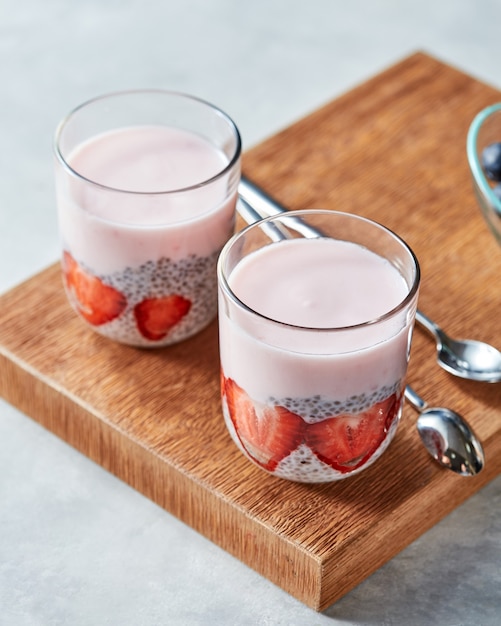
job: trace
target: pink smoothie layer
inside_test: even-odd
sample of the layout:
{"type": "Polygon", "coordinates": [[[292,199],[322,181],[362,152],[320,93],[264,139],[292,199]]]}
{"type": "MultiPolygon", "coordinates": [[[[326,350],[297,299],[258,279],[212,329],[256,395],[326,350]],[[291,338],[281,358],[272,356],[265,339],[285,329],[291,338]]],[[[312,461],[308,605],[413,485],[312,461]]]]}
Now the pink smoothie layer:
{"type": "MultiPolygon", "coordinates": [[[[364,323],[377,318],[396,307],[407,295],[408,287],[400,274],[389,262],[366,249],[352,243],[325,238],[288,240],[264,248],[242,260],[231,274],[230,286],[239,299],[255,311],[274,320],[298,326],[322,329],[336,328],[364,323]]],[[[379,341],[378,330],[374,330],[374,340],[379,341]]]]}
{"type": "MultiPolygon", "coordinates": [[[[227,165],[227,160],[223,153],[217,150],[209,143],[197,135],[176,128],[156,126],[124,128],[101,134],[81,144],[69,157],[69,163],[80,175],[99,184],[121,190],[146,193],[173,191],[196,185],[217,175],[227,165]]],[[[156,207],[157,211],[150,214],[126,213],[121,206],[115,205],[104,211],[102,207],[89,208],[92,212],[105,218],[121,222],[125,221],[140,224],[165,222],[165,210],[161,207],[156,207]]],[[[184,218],[199,215],[205,211],[204,207],[189,206],[184,218]]],[[[175,214],[169,217],[176,222],[180,217],[175,214]]]]}
{"type": "Polygon", "coordinates": [[[58,196],[62,240],[75,257],[100,273],[108,273],[166,256],[177,259],[193,254],[207,256],[223,245],[232,231],[236,196],[228,197],[227,188],[228,182],[226,177],[188,192],[183,189],[209,180],[222,171],[228,162],[224,154],[198,135],[170,127],[147,126],[124,128],[98,135],[78,146],[68,158],[69,164],[80,176],[97,184],[89,184],[78,179],[72,181],[70,195],[60,186],[58,196]]]}
{"type": "Polygon", "coordinates": [[[410,337],[410,324],[402,313],[388,320],[356,329],[341,328],[371,321],[392,310],[406,297],[409,288],[398,270],[383,258],[355,244],[329,239],[295,239],[269,245],[245,257],[236,267],[229,278],[231,289],[246,306],[264,316],[283,323],[266,322],[263,318],[238,309],[231,312],[232,320],[223,315],[221,322],[221,340],[222,362],[225,376],[233,379],[255,399],[265,403],[271,398],[323,396],[341,401],[358,394],[370,395],[382,388],[393,388],[405,375],[410,337]]]}

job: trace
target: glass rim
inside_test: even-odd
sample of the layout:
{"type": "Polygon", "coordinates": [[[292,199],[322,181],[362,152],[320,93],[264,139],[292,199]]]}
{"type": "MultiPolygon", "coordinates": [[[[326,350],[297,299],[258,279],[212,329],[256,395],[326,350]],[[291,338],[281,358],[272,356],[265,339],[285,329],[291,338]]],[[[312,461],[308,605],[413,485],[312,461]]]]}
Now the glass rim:
{"type": "Polygon", "coordinates": [[[165,196],[195,191],[215,182],[231,171],[240,158],[242,150],[242,141],[238,127],[231,117],[220,108],[208,101],[193,95],[179,91],[163,89],[133,89],[110,92],[88,99],[72,109],[57,125],[53,140],[53,150],[56,158],[66,171],[74,177],[84,182],[101,189],[120,194],[135,195],[139,197],[165,196]],[[208,108],[227,123],[233,134],[236,142],[233,155],[227,164],[215,175],[192,185],[160,191],[145,191],[129,190],[102,184],[83,175],[73,168],[66,159],[60,146],[61,137],[69,121],[82,110],[98,102],[117,97],[136,95],[149,95],[155,95],[176,97],[197,103],[208,108]]]}
{"type": "Polygon", "coordinates": [[[468,130],[466,143],[468,160],[473,177],[478,189],[501,214],[501,203],[488,183],[483,171],[483,168],[480,161],[477,148],[478,138],[482,127],[491,115],[501,111],[501,103],[496,103],[485,108],[478,113],[473,120],[468,130]]]}
{"type": "MultiPolygon", "coordinates": [[[[387,321],[409,306],[417,294],[420,284],[421,273],[418,259],[412,249],[406,241],[389,228],[374,220],[356,214],[326,209],[302,209],[283,212],[259,220],[247,226],[232,236],[226,243],[219,256],[217,266],[218,281],[225,294],[231,299],[236,306],[261,319],[285,328],[318,333],[334,333],[358,330],[387,321]],[[245,236],[249,231],[263,226],[263,224],[290,217],[302,218],[313,214],[322,215],[335,215],[361,221],[369,225],[375,226],[385,232],[407,252],[414,267],[414,277],[407,294],[398,305],[376,318],[348,326],[320,327],[312,327],[288,323],[267,316],[251,308],[237,296],[230,287],[223,265],[228,257],[230,251],[240,238],[245,236]]],[[[272,244],[281,242],[269,242],[272,244]]]]}

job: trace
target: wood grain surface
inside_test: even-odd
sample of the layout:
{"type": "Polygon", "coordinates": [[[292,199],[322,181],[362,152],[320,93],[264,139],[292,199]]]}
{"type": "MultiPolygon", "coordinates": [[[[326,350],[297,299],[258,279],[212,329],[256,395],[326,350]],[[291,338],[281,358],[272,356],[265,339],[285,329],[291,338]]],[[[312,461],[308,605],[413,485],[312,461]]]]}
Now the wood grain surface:
{"type": "MultiPolygon", "coordinates": [[[[420,329],[415,330],[408,381],[430,404],[450,406],[468,418],[486,448],[486,469],[475,478],[461,478],[436,465],[419,442],[413,409],[406,407],[397,435],[384,456],[362,474],[334,484],[300,485],[269,476],[249,463],[236,448],[225,429],[220,409],[217,326],[215,322],[199,335],[176,346],[151,351],[121,346],[93,333],[71,311],[64,294],[57,264],[0,297],[0,394],[26,414],[309,606],[321,610],[333,603],[501,472],[501,386],[467,382],[452,378],[436,366],[434,344],[420,329]]],[[[244,173],[289,208],[333,208],[374,218],[399,233],[413,247],[422,267],[420,308],[454,335],[473,337],[500,345],[499,323],[501,252],[484,223],[474,199],[465,152],[466,131],[474,115],[485,106],[501,99],[499,92],[426,55],[418,52],[244,154],[244,173]]]]}

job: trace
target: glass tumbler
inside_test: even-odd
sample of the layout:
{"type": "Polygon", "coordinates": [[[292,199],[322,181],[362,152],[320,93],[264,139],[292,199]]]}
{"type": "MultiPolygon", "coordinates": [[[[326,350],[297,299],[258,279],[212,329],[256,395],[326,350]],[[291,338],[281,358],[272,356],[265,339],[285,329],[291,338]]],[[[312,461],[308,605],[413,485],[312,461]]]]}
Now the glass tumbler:
{"type": "Polygon", "coordinates": [[[379,458],[394,437],[402,410],[406,376],[420,281],[419,263],[409,246],[397,235],[378,223],[355,215],[325,210],[292,211],[257,222],[232,237],[223,249],[218,263],[221,378],[222,405],[225,422],[235,443],[249,460],[272,475],[298,482],[331,482],[359,473],[379,458]]]}
{"type": "Polygon", "coordinates": [[[160,347],[183,340],[199,331],[215,318],[217,310],[217,258],[224,244],[233,233],[237,189],[240,178],[241,141],[238,129],[232,120],[216,106],[189,95],[161,90],[139,90],[106,95],[87,102],[73,110],[58,126],[55,137],[55,174],[64,284],[70,302],[77,313],[93,330],[115,341],[139,347],[160,347]]]}

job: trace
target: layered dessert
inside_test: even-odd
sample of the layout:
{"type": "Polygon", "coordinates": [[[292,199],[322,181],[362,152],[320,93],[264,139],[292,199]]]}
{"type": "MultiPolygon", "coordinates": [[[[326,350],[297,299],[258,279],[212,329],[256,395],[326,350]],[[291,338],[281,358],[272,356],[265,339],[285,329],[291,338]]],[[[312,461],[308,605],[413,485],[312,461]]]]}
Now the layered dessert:
{"type": "Polygon", "coordinates": [[[149,347],[163,346],[187,338],[202,329],[215,317],[217,309],[216,261],[221,248],[233,232],[237,182],[224,172],[229,162],[225,154],[199,135],[186,130],[165,126],[129,126],[99,134],[78,145],[67,157],[67,169],[58,169],[56,175],[59,221],[63,252],[62,262],[65,286],[71,303],[84,320],[102,335],[126,344],[149,347]]]}
{"type": "Polygon", "coordinates": [[[336,480],[357,473],[374,462],[388,446],[396,430],[401,412],[414,314],[397,311],[409,293],[409,286],[395,266],[380,256],[355,243],[327,238],[304,239],[300,238],[271,243],[249,253],[236,264],[227,277],[227,289],[220,287],[220,315],[221,386],[225,421],[236,444],[251,461],[274,475],[301,482],[322,482],[336,480]]]}

